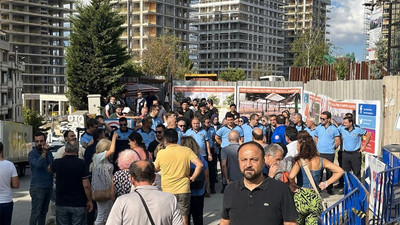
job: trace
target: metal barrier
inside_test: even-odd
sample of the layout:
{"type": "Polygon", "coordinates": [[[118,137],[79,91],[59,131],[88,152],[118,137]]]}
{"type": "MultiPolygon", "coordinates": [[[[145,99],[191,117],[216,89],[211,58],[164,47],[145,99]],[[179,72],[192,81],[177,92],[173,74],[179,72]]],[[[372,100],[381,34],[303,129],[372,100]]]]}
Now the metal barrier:
{"type": "Polygon", "coordinates": [[[398,181],[398,175],[400,171],[400,167],[396,167],[377,173],[376,180],[376,190],[372,190],[372,194],[374,195],[375,199],[373,213],[373,218],[371,221],[373,225],[382,225],[388,223],[392,220],[400,218],[400,185],[398,181]]]}
{"type": "Polygon", "coordinates": [[[344,173],[344,192],[345,196],[337,202],[324,211],[319,218],[319,225],[337,225],[341,224],[356,225],[366,224],[368,216],[368,205],[369,193],[358,179],[353,173],[344,173]]]}

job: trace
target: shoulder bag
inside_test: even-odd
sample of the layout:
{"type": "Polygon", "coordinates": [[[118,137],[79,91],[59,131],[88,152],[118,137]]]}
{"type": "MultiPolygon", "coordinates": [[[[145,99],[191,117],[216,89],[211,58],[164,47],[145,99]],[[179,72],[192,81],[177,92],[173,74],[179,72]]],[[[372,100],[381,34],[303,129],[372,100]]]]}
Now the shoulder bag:
{"type": "Polygon", "coordinates": [[[145,209],[151,224],[154,225],[155,225],[154,221],[151,215],[147,205],[144,199],[141,194],[136,190],[138,189],[133,190],[138,194],[140,198],[145,209]]]}
{"type": "Polygon", "coordinates": [[[323,199],[318,190],[315,183],[310,171],[306,162],[304,159],[301,159],[303,169],[304,169],[308,178],[310,182],[313,187],[314,190],[321,199],[322,201],[323,209],[324,211],[327,207],[327,203],[325,199],[323,199]]]}

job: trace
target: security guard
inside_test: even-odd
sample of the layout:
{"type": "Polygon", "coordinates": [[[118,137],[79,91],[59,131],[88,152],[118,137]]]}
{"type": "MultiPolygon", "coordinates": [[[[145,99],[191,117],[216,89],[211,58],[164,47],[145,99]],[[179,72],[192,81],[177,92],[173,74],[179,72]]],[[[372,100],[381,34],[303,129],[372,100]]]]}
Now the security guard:
{"type": "MultiPolygon", "coordinates": [[[[254,129],[255,128],[260,128],[263,132],[263,136],[265,137],[265,129],[263,125],[258,122],[259,120],[259,116],[256,114],[254,113],[250,115],[250,121],[247,123],[241,126],[244,134],[244,143],[252,141],[252,132],[254,129]]],[[[263,139],[265,140],[265,138],[263,139]]]]}
{"type": "Polygon", "coordinates": [[[277,125],[276,129],[275,130],[272,135],[271,139],[271,143],[276,143],[281,142],[285,144],[285,145],[289,144],[286,142],[285,135],[285,130],[287,126],[285,125],[286,121],[286,120],[285,116],[281,114],[276,117],[277,125]]]}
{"type": "MultiPolygon", "coordinates": [[[[322,157],[334,163],[335,154],[335,150],[340,144],[340,136],[338,128],[333,124],[331,122],[331,113],[327,111],[322,112],[320,117],[321,123],[316,127],[314,139],[317,144],[317,148],[321,156],[322,157]]],[[[334,194],[332,189],[334,185],[330,184],[326,189],[327,189],[328,194],[332,195],[334,194]]],[[[326,169],[326,181],[332,176],[332,172],[326,169]]]]}
{"type": "Polygon", "coordinates": [[[339,127],[339,131],[341,135],[343,142],[342,169],[347,172],[352,171],[359,179],[361,176],[361,157],[362,153],[365,149],[371,138],[371,134],[357,125],[355,125],[352,117],[345,117],[343,120],[343,125],[339,127]],[[364,135],[366,138],[365,142],[362,146],[362,138],[364,135]]]}
{"type": "Polygon", "coordinates": [[[119,124],[120,128],[114,131],[114,132],[118,134],[118,136],[116,142],[115,151],[113,155],[113,159],[114,167],[115,171],[119,170],[119,167],[117,165],[116,161],[119,153],[124,150],[127,149],[129,149],[129,142],[128,138],[131,133],[135,132],[133,129],[129,128],[128,127],[128,122],[126,117],[122,117],[120,118],[119,119],[119,124]]]}

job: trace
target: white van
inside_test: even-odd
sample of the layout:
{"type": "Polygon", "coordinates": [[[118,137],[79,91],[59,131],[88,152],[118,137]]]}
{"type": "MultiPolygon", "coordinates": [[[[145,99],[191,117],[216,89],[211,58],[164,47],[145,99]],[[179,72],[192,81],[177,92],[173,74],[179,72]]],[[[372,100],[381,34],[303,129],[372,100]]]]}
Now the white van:
{"type": "Polygon", "coordinates": [[[263,76],[258,79],[261,81],[285,81],[285,80],[284,76],[269,75],[267,76],[263,76]]]}

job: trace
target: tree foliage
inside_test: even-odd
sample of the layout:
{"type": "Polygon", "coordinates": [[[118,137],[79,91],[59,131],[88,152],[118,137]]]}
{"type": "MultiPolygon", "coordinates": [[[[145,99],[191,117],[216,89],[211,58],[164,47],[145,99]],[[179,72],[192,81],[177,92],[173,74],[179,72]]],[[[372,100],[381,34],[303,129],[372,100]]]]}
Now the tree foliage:
{"type": "Polygon", "coordinates": [[[240,68],[234,70],[233,68],[229,67],[227,69],[219,74],[219,79],[227,81],[239,81],[244,80],[246,79],[246,75],[244,71],[240,68]]]}
{"type": "Polygon", "coordinates": [[[337,75],[337,77],[339,80],[343,80],[345,79],[348,72],[348,65],[346,61],[347,60],[339,60],[335,62],[334,69],[337,75]]]}
{"type": "Polygon", "coordinates": [[[171,75],[179,79],[183,79],[185,74],[190,72],[193,66],[193,62],[189,59],[189,55],[187,51],[181,49],[181,39],[172,34],[166,31],[166,33],[158,37],[151,38],[147,43],[147,50],[143,52],[142,59],[142,69],[144,74],[149,75],[161,75],[166,76],[168,73],[168,67],[171,75]]]}
{"type": "Polygon", "coordinates": [[[22,110],[23,118],[23,122],[24,124],[32,126],[32,130],[33,134],[35,134],[39,132],[44,132],[50,129],[50,127],[44,129],[40,128],[47,123],[43,122],[46,119],[43,117],[36,111],[23,107],[22,110]]]}
{"type": "Polygon", "coordinates": [[[324,56],[329,54],[330,50],[330,44],[325,42],[324,33],[320,30],[315,30],[311,31],[307,29],[305,32],[298,36],[296,40],[291,44],[291,51],[294,55],[294,61],[293,66],[302,67],[312,67],[319,66],[323,65],[325,61],[324,56]]]}
{"type": "Polygon", "coordinates": [[[70,37],[70,45],[67,49],[66,59],[67,63],[67,68],[66,73],[68,89],[67,97],[72,105],[78,109],[87,109],[88,102],[87,97],[88,94],[99,94],[106,96],[119,92],[122,88],[119,79],[124,76],[128,76],[134,74],[133,65],[129,62],[130,58],[126,50],[126,46],[122,46],[119,38],[125,29],[120,26],[125,22],[125,17],[120,15],[112,10],[109,0],[92,0],[90,4],[85,6],[81,4],[77,4],[77,14],[71,17],[71,25],[72,31],[70,37]]]}
{"type": "Polygon", "coordinates": [[[377,58],[371,67],[371,75],[375,77],[376,78],[381,79],[383,76],[382,70],[386,70],[387,54],[388,54],[387,41],[381,37],[375,44],[376,46],[374,50],[375,50],[376,58],[377,58]]]}

